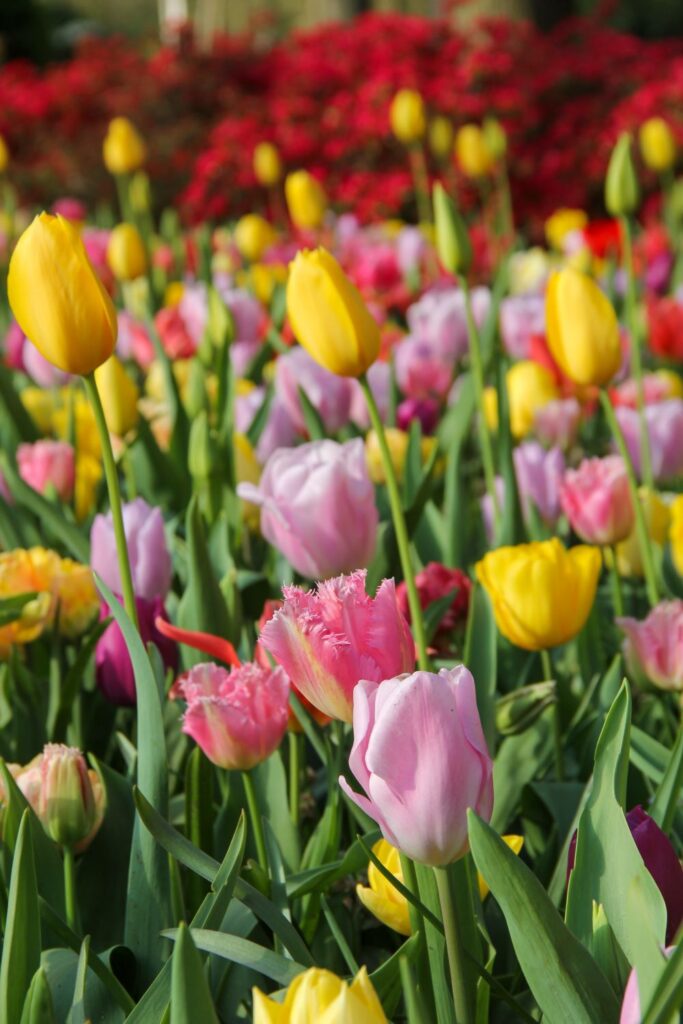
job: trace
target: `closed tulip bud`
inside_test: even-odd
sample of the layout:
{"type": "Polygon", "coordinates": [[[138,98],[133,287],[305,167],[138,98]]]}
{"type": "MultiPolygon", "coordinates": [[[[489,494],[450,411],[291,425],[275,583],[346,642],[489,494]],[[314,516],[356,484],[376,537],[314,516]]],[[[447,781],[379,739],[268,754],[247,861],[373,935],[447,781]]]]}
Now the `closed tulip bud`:
{"type": "Polygon", "coordinates": [[[494,161],[502,160],[505,156],[507,151],[507,136],[505,130],[497,119],[492,117],[486,117],[483,123],[483,130],[485,142],[491,156],[494,161]]]}
{"type": "Polygon", "coordinates": [[[111,231],[107,248],[107,262],[115,277],[120,281],[130,281],[142,276],[147,270],[147,258],[144,243],[137,229],[133,224],[121,223],[111,231]]]}
{"type": "Polygon", "coordinates": [[[19,239],[11,257],[7,284],[10,306],[19,325],[44,358],[58,368],[70,373],[87,375],[108,359],[115,346],[117,331],[117,317],[113,303],[88,258],[78,231],[68,220],[43,213],[35,218],[19,239]]]}
{"type": "Polygon", "coordinates": [[[412,144],[422,138],[425,133],[426,121],[424,105],[421,95],[415,89],[400,89],[393,98],[389,112],[391,128],[397,139],[404,144],[412,144]]]}
{"type": "Polygon", "coordinates": [[[672,168],[676,160],[676,142],[670,127],[666,121],[659,117],[653,117],[644,122],[641,126],[639,132],[639,143],[642,156],[647,167],[654,171],[661,173],[672,168]]]}
{"type": "Polygon", "coordinates": [[[286,297],[288,315],[294,333],[298,341],[321,366],[333,373],[347,377],[358,377],[365,373],[377,358],[380,344],[379,328],[356,287],[345,274],[333,256],[322,247],[314,251],[299,251],[291,265],[286,297]]]}
{"type": "Polygon", "coordinates": [[[4,138],[0,134],[0,175],[5,173],[9,165],[10,156],[8,147],[4,138]]]}
{"type": "Polygon", "coordinates": [[[190,432],[188,451],[188,466],[190,473],[195,480],[204,481],[208,480],[216,469],[218,462],[218,451],[215,439],[205,410],[202,410],[193,421],[190,432]]]}
{"type": "Polygon", "coordinates": [[[253,155],[253,170],[258,182],[265,187],[271,187],[279,182],[282,176],[282,165],[279,152],[276,146],[269,142],[261,142],[255,147],[253,155]]]}
{"type": "Polygon", "coordinates": [[[622,352],[618,321],[613,306],[594,281],[588,276],[572,268],[567,268],[550,276],[546,296],[546,321],[548,345],[554,359],[564,374],[578,385],[605,385],[618,371],[622,358],[622,352]]]}
{"type": "MultiPolygon", "coordinates": [[[[87,839],[91,839],[103,816],[102,794],[97,802],[93,777],[95,773],[89,772],[82,754],[78,749],[58,744],[46,744],[40,763],[40,784],[37,813],[47,834],[60,846],[77,848],[87,839]]],[[[99,779],[96,784],[99,789],[99,779]]]]}
{"type": "Polygon", "coordinates": [[[634,213],[638,208],[640,200],[640,192],[631,150],[631,136],[627,133],[622,133],[613,149],[608,166],[605,182],[605,205],[609,213],[613,216],[627,216],[634,213]]]}
{"type": "Polygon", "coordinates": [[[290,217],[295,227],[301,230],[310,230],[318,228],[322,223],[327,207],[327,197],[321,184],[305,170],[299,170],[288,175],[285,181],[285,196],[290,217]]]}
{"type": "MultiPolygon", "coordinates": [[[[514,364],[506,374],[506,384],[508,395],[511,431],[515,438],[522,438],[532,430],[536,414],[541,409],[549,402],[558,398],[559,394],[555,379],[549,370],[532,360],[523,360],[514,364]]],[[[498,396],[494,390],[493,395],[498,396]]]]}
{"type": "Polygon", "coordinates": [[[138,406],[139,392],[138,387],[128,374],[115,354],[113,355],[95,371],[95,378],[100,395],[108,430],[118,437],[122,437],[135,428],[139,418],[138,406]]]}
{"type": "Polygon", "coordinates": [[[438,115],[431,120],[429,126],[429,136],[428,134],[429,147],[433,155],[439,159],[446,159],[450,154],[453,147],[454,133],[454,129],[450,119],[442,115],[438,115]]]}
{"type": "Polygon", "coordinates": [[[599,548],[582,545],[567,550],[557,538],[546,541],[505,547],[489,552],[475,566],[477,578],[484,587],[491,601],[498,629],[510,642],[527,650],[542,650],[568,642],[583,628],[594,602],[602,561],[599,548]]]}
{"type": "Polygon", "coordinates": [[[339,1024],[349,1022],[360,1024],[389,1024],[365,967],[362,967],[350,985],[326,969],[312,967],[300,974],[291,982],[281,1003],[271,999],[255,988],[253,992],[253,1024],[304,1024],[315,1020],[315,1024],[339,1024]]]}
{"type": "Polygon", "coordinates": [[[437,250],[441,263],[446,270],[453,274],[468,274],[472,260],[472,249],[467,228],[454,203],[441,184],[437,181],[433,190],[433,200],[437,250]]]}
{"type": "Polygon", "coordinates": [[[523,732],[531,726],[545,709],[557,701],[555,681],[551,680],[522,687],[498,699],[495,708],[495,722],[497,731],[502,735],[515,735],[523,732]]]}
{"type": "Polygon", "coordinates": [[[140,135],[130,121],[124,117],[116,117],[110,122],[103,146],[103,157],[106,168],[112,175],[118,175],[131,173],[141,167],[146,159],[146,146],[140,135]]]}
{"type": "Polygon", "coordinates": [[[273,243],[275,239],[275,233],[271,225],[261,216],[257,214],[247,214],[240,219],[235,226],[234,233],[234,241],[242,257],[249,262],[258,262],[263,254],[273,243]]]}
{"type": "Polygon", "coordinates": [[[475,124],[468,124],[461,127],[456,134],[455,145],[456,157],[462,171],[467,177],[476,178],[482,177],[490,173],[493,163],[493,157],[488,145],[482,128],[475,124]]]}

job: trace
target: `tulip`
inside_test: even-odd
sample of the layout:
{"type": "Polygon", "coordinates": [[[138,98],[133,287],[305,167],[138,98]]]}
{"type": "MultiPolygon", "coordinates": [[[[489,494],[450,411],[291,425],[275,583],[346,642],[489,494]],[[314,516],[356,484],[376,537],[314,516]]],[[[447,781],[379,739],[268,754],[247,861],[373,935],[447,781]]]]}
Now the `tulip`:
{"type": "Polygon", "coordinates": [[[87,207],[83,202],[73,197],[66,196],[56,200],[52,205],[51,210],[52,214],[58,214],[78,225],[82,225],[86,219],[87,213],[87,207]]]}
{"type": "MultiPolygon", "coordinates": [[[[680,440],[683,429],[683,400],[679,398],[672,398],[644,408],[644,415],[649,441],[652,474],[655,481],[670,479],[683,472],[683,449],[680,440]]],[[[616,409],[616,416],[637,475],[642,478],[640,434],[640,424],[638,412],[625,406],[621,406],[616,409]]]]}
{"type": "Polygon", "coordinates": [[[529,516],[529,505],[533,504],[544,523],[551,525],[555,523],[560,513],[560,492],[565,474],[565,459],[560,449],[556,447],[547,452],[537,441],[527,441],[513,449],[513,458],[516,480],[526,520],[529,516]]]}
{"type": "Polygon", "coordinates": [[[434,216],[436,231],[436,245],[441,264],[451,274],[468,274],[472,260],[472,249],[467,228],[454,203],[441,184],[437,182],[434,186],[433,193],[434,216]]]}
{"type": "MultiPolygon", "coordinates": [[[[668,507],[655,492],[640,488],[639,497],[643,510],[647,532],[651,540],[661,546],[665,543],[670,525],[671,515],[668,507]]],[[[643,561],[640,543],[635,527],[630,536],[616,546],[617,566],[620,576],[643,577],[643,561]]]]}
{"type": "MultiPolygon", "coordinates": [[[[368,886],[356,885],[356,893],[362,904],[383,924],[402,935],[410,935],[411,927],[407,899],[389,882],[371,860],[368,866],[368,886]]],[[[400,883],[404,881],[401,868],[399,851],[384,839],[380,839],[372,846],[372,851],[382,864],[400,883]]]]}
{"type": "Polygon", "coordinates": [[[453,126],[449,118],[441,115],[437,115],[429,123],[428,137],[429,147],[433,155],[439,159],[445,160],[450,154],[453,148],[454,132],[453,126]]]}
{"type": "Polygon", "coordinates": [[[285,196],[290,217],[295,227],[300,230],[312,230],[321,226],[327,206],[327,197],[321,184],[305,170],[300,170],[289,174],[285,180],[285,196]]]}
{"type": "Polygon", "coordinates": [[[415,420],[419,421],[423,434],[429,435],[434,433],[439,422],[440,408],[438,401],[430,397],[423,398],[405,398],[396,408],[396,422],[399,430],[408,431],[415,420]]]}
{"type": "Polygon", "coordinates": [[[143,165],[146,159],[146,146],[138,132],[129,120],[124,117],[116,117],[110,122],[103,146],[103,157],[106,168],[113,175],[129,174],[138,169],[143,165]]]}
{"type": "Polygon", "coordinates": [[[74,499],[74,509],[77,520],[81,522],[89,517],[95,504],[98,488],[103,476],[102,462],[86,452],[82,452],[77,455],[76,461],[74,499]]]}
{"type": "Polygon", "coordinates": [[[492,155],[488,147],[484,133],[480,126],[475,124],[466,124],[459,129],[456,135],[455,144],[456,158],[464,174],[471,178],[479,178],[485,176],[491,171],[493,164],[492,155]]]}
{"type": "Polygon", "coordinates": [[[670,519],[669,540],[672,560],[678,575],[683,577],[683,496],[677,496],[673,501],[670,507],[670,519]]]}
{"type": "Polygon", "coordinates": [[[365,571],[359,571],[317,584],[315,591],[304,591],[296,587],[284,587],[284,605],[263,628],[260,641],[287,673],[295,689],[303,694],[312,705],[330,717],[349,722],[353,716],[353,692],[360,678],[368,679],[377,683],[388,677],[413,670],[415,663],[414,643],[408,625],[399,608],[393,579],[381,582],[374,599],[365,592],[365,571]]]}
{"type": "Polygon", "coordinates": [[[499,161],[505,157],[507,150],[507,136],[505,130],[497,119],[493,117],[486,117],[483,123],[483,130],[486,146],[494,161],[499,161]]]}
{"type": "Polygon", "coordinates": [[[634,529],[635,515],[625,465],[621,457],[616,455],[603,458],[585,458],[577,469],[567,471],[561,493],[562,507],[573,529],[581,539],[590,544],[613,545],[627,538],[634,529]]]}
{"type": "Polygon", "coordinates": [[[17,784],[39,818],[47,835],[61,846],[80,852],[90,844],[98,831],[104,817],[106,798],[97,774],[87,768],[83,755],[78,749],[60,744],[47,744],[42,752],[17,778],[17,784]]]}
{"type": "Polygon", "coordinates": [[[545,303],[540,295],[528,295],[518,296],[510,295],[500,302],[500,330],[504,348],[509,355],[516,359],[528,359],[530,355],[530,344],[533,336],[545,334],[545,303]]]}
{"type": "Polygon", "coordinates": [[[639,127],[639,142],[643,159],[648,168],[658,173],[666,172],[674,166],[676,159],[676,141],[668,124],[662,117],[654,117],[647,120],[639,127]]]}
{"type": "Polygon", "coordinates": [[[683,600],[662,601],[654,607],[643,621],[630,618],[617,618],[617,624],[626,635],[625,654],[628,667],[637,678],[645,678],[658,687],[665,690],[683,691],[683,600]]]}
{"type": "Polygon", "coordinates": [[[546,221],[544,226],[546,238],[550,246],[559,251],[563,251],[565,241],[567,237],[581,231],[588,223],[588,216],[583,210],[562,208],[555,211],[546,221]]]}
{"type": "Polygon", "coordinates": [[[582,385],[604,385],[615,375],[621,364],[622,354],[618,322],[612,305],[592,279],[574,268],[568,268],[551,275],[546,293],[546,317],[548,346],[553,357],[564,374],[575,383],[582,385]]]}
{"type": "MultiPolygon", "coordinates": [[[[408,433],[397,428],[388,427],[384,431],[394,473],[398,481],[402,483],[407,455],[410,441],[408,433]]],[[[386,473],[378,437],[375,431],[371,430],[366,434],[365,449],[368,471],[373,484],[386,484],[386,473]]],[[[426,437],[421,440],[420,451],[422,465],[428,461],[437,442],[436,438],[426,437]]]]}
{"type": "Polygon", "coordinates": [[[6,172],[9,165],[10,159],[9,149],[3,136],[0,134],[0,175],[2,175],[6,172]]]}
{"type": "Polygon", "coordinates": [[[416,90],[405,88],[398,91],[393,98],[390,108],[389,115],[392,132],[399,141],[407,145],[417,142],[424,136],[426,128],[426,121],[424,103],[420,94],[416,90]]]}
{"type": "Polygon", "coordinates": [[[16,456],[19,474],[25,483],[41,494],[45,494],[48,488],[52,487],[62,501],[69,501],[73,495],[75,480],[75,467],[74,448],[64,441],[41,440],[31,444],[25,443],[18,446],[16,456]]]}
{"type": "Polygon", "coordinates": [[[297,346],[277,360],[275,372],[275,393],[281,401],[297,431],[301,434],[307,434],[306,420],[303,413],[300,392],[300,388],[318,413],[327,432],[335,433],[349,422],[352,397],[352,381],[330,372],[303,349],[297,346]]]}
{"type": "Polygon", "coordinates": [[[556,446],[565,451],[572,446],[576,439],[581,419],[581,407],[575,398],[552,400],[534,411],[533,429],[540,441],[547,446],[556,446]]]}
{"type": "Polygon", "coordinates": [[[270,223],[258,214],[247,214],[239,219],[235,226],[233,235],[235,244],[243,258],[250,262],[258,262],[264,253],[275,241],[275,233],[270,223]]]}
{"type": "Polygon", "coordinates": [[[342,776],[339,781],[345,794],[379,824],[385,839],[414,860],[432,866],[448,865],[468,852],[467,809],[472,808],[487,821],[490,817],[493,804],[492,762],[487,749],[477,709],[474,680],[464,665],[451,670],[441,669],[438,675],[422,671],[377,683],[363,679],[355,687],[353,713],[354,739],[348,765],[366,793],[356,794],[342,776]]]}
{"type": "Polygon", "coordinates": [[[297,976],[288,986],[283,1003],[272,1000],[257,989],[253,989],[253,1024],[330,1024],[389,1024],[365,967],[361,968],[350,985],[326,969],[312,967],[297,976]]]}
{"type": "Polygon", "coordinates": [[[631,138],[628,132],[623,132],[615,145],[610,158],[605,181],[605,205],[609,213],[615,217],[632,215],[638,208],[640,197],[639,187],[631,151],[631,138]]]}
{"type": "Polygon", "coordinates": [[[35,218],[19,239],[11,257],[8,278],[8,295],[12,310],[22,329],[46,359],[58,368],[71,373],[85,375],[90,373],[111,355],[116,341],[117,323],[116,312],[110,298],[88,259],[77,229],[67,220],[44,213],[35,218]]]}
{"type": "Polygon", "coordinates": [[[428,340],[408,335],[394,347],[394,368],[398,385],[402,393],[410,399],[426,399],[435,398],[440,401],[446,398],[453,384],[456,368],[455,358],[450,351],[439,348],[428,340]]]}
{"type": "Polygon", "coordinates": [[[514,364],[507,372],[506,378],[510,415],[510,426],[513,436],[520,439],[531,431],[537,411],[560,396],[552,373],[535,361],[524,360],[514,364]]]}
{"type": "MultiPolygon", "coordinates": [[[[107,700],[116,705],[136,705],[135,675],[127,646],[117,622],[111,621],[97,643],[95,651],[96,682],[107,700]]],[[[154,643],[158,649],[164,668],[176,672],[178,665],[178,652],[176,644],[161,633],[156,624],[157,619],[168,620],[161,598],[157,597],[149,601],[136,596],[136,607],[140,635],[144,644],[154,643]]],[[[108,605],[101,604],[100,619],[106,619],[110,614],[108,605]]]]}
{"type": "Polygon", "coordinates": [[[347,377],[360,377],[373,364],[379,352],[380,338],[378,325],[368,310],[359,292],[346,276],[337,262],[325,249],[320,248],[312,252],[304,250],[298,253],[290,267],[290,275],[287,287],[287,310],[291,325],[297,340],[321,366],[333,373],[347,377]]]}
{"type": "MultiPolygon", "coordinates": [[[[161,509],[149,506],[141,497],[123,506],[123,520],[135,595],[150,601],[157,597],[164,599],[169,591],[173,572],[170,554],[167,546],[161,509]]],[[[117,559],[112,514],[98,515],[93,522],[90,536],[92,569],[99,575],[114,593],[121,593],[121,584],[117,559]]]]}
{"type": "Polygon", "coordinates": [[[112,229],[107,248],[107,262],[114,276],[120,281],[130,281],[145,275],[147,268],[147,256],[144,244],[139,232],[134,225],[127,223],[121,223],[112,229]]]}
{"type": "Polygon", "coordinates": [[[96,369],[95,377],[101,400],[108,429],[113,434],[122,438],[137,425],[139,417],[137,404],[139,397],[139,391],[135,383],[127,373],[116,355],[112,355],[108,360],[96,369]]]}
{"type": "MultiPolygon", "coordinates": [[[[451,602],[441,615],[434,637],[435,646],[448,646],[452,641],[452,634],[460,626],[464,625],[467,619],[471,589],[471,580],[461,569],[450,568],[437,562],[430,562],[414,577],[421,606],[424,611],[434,603],[452,594],[451,602]]],[[[411,619],[405,582],[401,581],[397,589],[398,606],[409,623],[411,619]]]]}
{"type": "Polygon", "coordinates": [[[277,184],[282,176],[282,165],[279,151],[274,144],[264,141],[256,145],[253,155],[253,169],[257,180],[262,186],[271,187],[277,184]]]}
{"type": "Polygon", "coordinates": [[[246,771],[268,758],[280,744],[287,727],[289,708],[289,681],[281,668],[267,669],[253,663],[246,663],[229,671],[213,663],[204,663],[195,666],[179,679],[178,693],[188,704],[183,720],[183,731],[191,736],[213,763],[225,769],[246,771]]]}
{"type": "Polygon", "coordinates": [[[512,643],[527,650],[538,651],[568,642],[583,628],[593,604],[601,567],[601,557],[598,548],[581,545],[567,550],[556,537],[547,541],[499,548],[486,554],[476,565],[475,570],[491,601],[498,630],[512,643]]]}

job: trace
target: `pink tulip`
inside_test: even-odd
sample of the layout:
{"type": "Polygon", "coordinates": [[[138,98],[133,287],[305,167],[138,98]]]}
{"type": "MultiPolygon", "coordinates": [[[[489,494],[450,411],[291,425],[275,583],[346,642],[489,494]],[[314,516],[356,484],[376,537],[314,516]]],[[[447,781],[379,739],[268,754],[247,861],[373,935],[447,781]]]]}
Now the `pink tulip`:
{"type": "Polygon", "coordinates": [[[311,579],[326,578],[367,566],[374,553],[378,522],[374,488],[368,475],[363,440],[355,439],[342,444],[329,440],[316,441],[294,448],[276,450],[268,460],[258,487],[243,482],[237,489],[241,498],[261,505],[261,532],[288,560],[297,572],[311,579]]]}
{"type": "MultiPolygon", "coordinates": [[[[166,543],[164,523],[160,508],[150,506],[141,497],[123,506],[124,529],[127,543],[134,589],[136,596],[152,602],[157,597],[164,600],[170,588],[173,570],[169,551],[166,543]]],[[[112,516],[108,514],[96,516],[91,529],[91,566],[115,594],[121,593],[121,586],[112,516]]]]}
{"type": "MultiPolygon", "coordinates": [[[[683,431],[683,399],[673,398],[645,407],[645,416],[650,445],[652,469],[655,481],[666,480],[683,473],[683,446],[680,442],[683,431]]],[[[637,474],[642,478],[639,415],[635,410],[623,406],[616,408],[616,415],[637,474]]]]}
{"type": "Polygon", "coordinates": [[[534,429],[537,437],[545,446],[557,446],[566,451],[575,441],[579,428],[581,416],[581,407],[575,398],[551,400],[534,413],[534,429]]]}
{"type": "Polygon", "coordinates": [[[363,680],[355,688],[353,715],[354,741],[349,761],[350,768],[367,795],[355,793],[342,776],[339,781],[346,795],[378,823],[386,840],[416,861],[436,867],[454,862],[468,852],[467,811],[470,807],[488,821],[493,807],[492,762],[486,746],[477,707],[474,680],[464,665],[451,670],[441,669],[438,675],[421,671],[379,683],[363,680]]]}
{"type": "Polygon", "coordinates": [[[662,601],[654,607],[643,621],[625,617],[615,620],[626,636],[625,651],[628,666],[634,674],[643,676],[656,686],[666,690],[683,691],[683,600],[662,601]]]}
{"type": "MultiPolygon", "coordinates": [[[[382,421],[386,423],[388,416],[391,394],[391,368],[389,363],[377,360],[367,371],[367,379],[379,410],[382,421]]],[[[349,379],[351,384],[351,393],[350,420],[358,426],[361,430],[366,431],[370,428],[370,418],[364,392],[356,379],[349,379]]]]}
{"type": "MultiPolygon", "coordinates": [[[[421,298],[407,310],[407,320],[411,335],[425,341],[445,360],[452,360],[455,364],[468,350],[468,340],[464,293],[456,288],[435,288],[423,294],[421,298]]],[[[489,311],[491,300],[491,293],[487,288],[479,287],[472,290],[472,304],[474,319],[480,328],[483,324],[489,311]]]]}
{"type": "Polygon", "coordinates": [[[23,481],[43,495],[51,485],[62,501],[69,501],[73,494],[75,479],[75,464],[73,447],[64,441],[41,440],[34,443],[23,443],[18,446],[16,454],[18,471],[23,481]]]}
{"type": "Polygon", "coordinates": [[[547,451],[537,441],[527,441],[514,448],[513,455],[516,478],[525,519],[528,519],[530,503],[535,506],[542,520],[549,525],[554,524],[560,513],[560,491],[565,471],[565,461],[561,450],[556,447],[547,451]]]}
{"type": "Polygon", "coordinates": [[[375,682],[413,670],[415,663],[414,643],[407,622],[399,609],[394,580],[384,580],[373,599],[365,591],[365,570],[317,584],[316,591],[306,591],[292,586],[284,588],[284,605],[263,628],[260,641],[287,673],[295,689],[304,695],[311,704],[330,717],[349,722],[353,719],[353,692],[360,678],[375,682]]]}
{"type": "Polygon", "coordinates": [[[635,516],[630,494],[625,466],[621,456],[585,459],[576,470],[567,471],[561,493],[562,507],[572,527],[581,539],[591,544],[611,545],[626,538],[634,528],[635,516]]]}
{"type": "Polygon", "coordinates": [[[515,359],[530,359],[530,342],[533,335],[545,335],[545,297],[540,295],[529,294],[510,296],[503,299],[500,305],[500,331],[505,350],[515,359]]]}
{"type": "MultiPolygon", "coordinates": [[[[296,428],[282,402],[277,396],[273,396],[269,406],[267,420],[261,432],[255,449],[257,458],[261,464],[265,464],[270,456],[277,448],[290,447],[294,444],[297,438],[296,428]]],[[[246,434],[265,399],[266,393],[264,388],[256,387],[244,395],[238,395],[235,399],[235,428],[238,432],[246,434]]]]}
{"type": "MultiPolygon", "coordinates": [[[[642,1024],[640,997],[636,970],[634,967],[629,975],[626,987],[624,991],[619,1024],[642,1024]]],[[[673,952],[676,947],[672,946],[664,950],[665,957],[669,957],[673,952]]]]}
{"type": "Polygon", "coordinates": [[[269,757],[279,745],[287,728],[289,709],[289,683],[282,668],[264,668],[254,663],[247,663],[229,671],[213,663],[203,663],[194,667],[179,680],[178,693],[188,704],[183,721],[183,731],[192,737],[211,761],[221,768],[247,770],[269,757]]]}
{"type": "Polygon", "coordinates": [[[80,200],[73,197],[66,196],[58,199],[52,204],[52,213],[77,223],[85,221],[87,214],[87,209],[84,203],[80,200]]]}
{"type": "Polygon", "coordinates": [[[436,349],[430,341],[408,335],[395,347],[395,369],[397,382],[403,394],[410,398],[418,399],[431,398],[444,399],[452,384],[455,372],[455,359],[452,353],[436,349]]]}
{"type": "Polygon", "coordinates": [[[23,369],[33,381],[41,387],[47,389],[56,388],[62,386],[70,379],[70,375],[54,366],[44,357],[30,340],[26,337],[22,351],[23,369]]]}
{"type": "Polygon", "coordinates": [[[352,391],[349,379],[333,374],[320,365],[302,348],[298,346],[277,360],[275,376],[275,393],[282,403],[299,433],[305,435],[307,431],[299,393],[301,389],[318,413],[328,433],[335,433],[349,421],[352,391]]]}

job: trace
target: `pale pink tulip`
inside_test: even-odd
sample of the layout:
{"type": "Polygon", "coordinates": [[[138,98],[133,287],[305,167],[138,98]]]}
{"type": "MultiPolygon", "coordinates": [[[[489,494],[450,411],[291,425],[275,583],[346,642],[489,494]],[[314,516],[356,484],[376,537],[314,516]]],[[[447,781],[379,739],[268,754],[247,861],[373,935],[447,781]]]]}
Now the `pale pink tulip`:
{"type": "Polygon", "coordinates": [[[352,387],[349,379],[335,375],[321,366],[302,348],[298,346],[277,360],[275,376],[275,393],[282,403],[299,433],[306,434],[307,430],[301,402],[300,389],[304,393],[318,413],[328,433],[334,434],[349,421],[352,395],[352,387]]]}
{"type": "MultiPolygon", "coordinates": [[[[655,481],[666,480],[683,473],[683,446],[680,441],[683,431],[683,399],[672,398],[647,406],[644,411],[649,439],[652,471],[655,481]]],[[[637,411],[626,406],[621,406],[616,409],[616,416],[625,439],[628,450],[638,476],[642,478],[639,415],[637,411]]]]}
{"type": "Polygon", "coordinates": [[[653,684],[665,690],[683,691],[683,600],[661,601],[653,608],[645,619],[641,621],[626,617],[616,619],[617,623],[626,636],[625,647],[626,660],[633,674],[644,676],[653,684]]]}
{"type": "Polygon", "coordinates": [[[34,443],[23,443],[18,446],[16,456],[19,474],[25,483],[43,495],[51,485],[62,501],[69,501],[73,494],[75,479],[75,463],[73,447],[64,441],[41,440],[34,443]]]}
{"type": "MultiPolygon", "coordinates": [[[[173,572],[170,553],[167,546],[161,508],[149,506],[141,497],[123,505],[124,528],[131,567],[133,586],[136,596],[151,601],[159,597],[163,602],[169,591],[173,572]]],[[[96,515],[91,530],[91,566],[116,595],[122,593],[112,515],[96,515]]]]}
{"type": "Polygon", "coordinates": [[[573,529],[581,539],[591,544],[612,545],[626,538],[634,528],[635,516],[625,466],[621,456],[585,459],[576,470],[567,471],[561,493],[562,507],[573,529]]]}
{"type": "Polygon", "coordinates": [[[527,441],[514,448],[513,456],[516,478],[525,519],[529,517],[529,506],[533,503],[543,521],[549,525],[554,524],[560,513],[560,491],[565,471],[565,461],[561,450],[556,447],[547,451],[537,441],[527,441]]]}

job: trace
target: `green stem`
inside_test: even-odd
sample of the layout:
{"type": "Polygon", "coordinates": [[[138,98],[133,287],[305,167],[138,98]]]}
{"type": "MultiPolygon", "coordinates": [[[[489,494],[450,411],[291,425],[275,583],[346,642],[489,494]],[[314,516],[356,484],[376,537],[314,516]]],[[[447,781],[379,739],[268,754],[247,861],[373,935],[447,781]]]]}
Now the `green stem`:
{"type": "Polygon", "coordinates": [[[645,402],[640,337],[637,319],[637,307],[636,280],[634,270],[631,224],[627,216],[622,216],[621,220],[626,278],[626,315],[631,338],[631,355],[633,375],[636,383],[636,402],[639,420],[639,425],[642,477],[646,486],[651,489],[653,485],[653,478],[650,446],[645,409],[645,402]]]}
{"type": "Polygon", "coordinates": [[[63,847],[63,863],[66,919],[69,927],[75,931],[79,930],[75,875],[75,861],[73,849],[70,847],[63,847]]]}
{"type": "Polygon", "coordinates": [[[471,987],[468,983],[468,977],[471,971],[467,962],[463,930],[456,911],[448,868],[434,868],[443,920],[452,992],[454,1001],[457,1024],[474,1024],[476,1015],[471,994],[471,987]]]}
{"type": "Polygon", "coordinates": [[[476,403],[478,411],[477,420],[480,448],[486,488],[491,500],[494,516],[495,532],[497,533],[501,510],[495,485],[495,469],[491,439],[486,420],[484,401],[484,372],[478,331],[473,314],[470,291],[466,278],[461,276],[461,286],[464,294],[470,359],[475,390],[476,403]]]}
{"type": "Polygon", "coordinates": [[[624,609],[623,596],[620,577],[618,572],[616,546],[612,545],[606,552],[612,585],[613,601],[615,616],[620,617],[624,615],[624,609]]]}
{"type": "Polygon", "coordinates": [[[600,390],[600,399],[609,427],[625,465],[631,499],[634,509],[636,528],[636,533],[641,555],[648,599],[652,607],[658,603],[659,598],[657,580],[651,545],[643,508],[639,495],[635,473],[628,449],[608,394],[605,390],[600,390]]]}
{"type": "Polygon", "coordinates": [[[298,733],[290,730],[288,737],[289,763],[289,797],[290,819],[296,829],[299,825],[300,786],[301,768],[301,749],[303,737],[298,733]]]}
{"type": "Polygon", "coordinates": [[[127,614],[137,629],[138,619],[123,519],[121,497],[117,470],[103,408],[94,375],[91,373],[83,377],[85,388],[94,414],[102,448],[102,456],[113,522],[124,606],[127,614]]]}
{"type": "Polygon", "coordinates": [[[399,554],[403,574],[406,587],[413,631],[417,649],[418,662],[420,669],[427,670],[429,666],[423,616],[416,584],[410,549],[410,543],[397,480],[383,424],[371,388],[364,374],[358,379],[365,396],[372,425],[378,440],[399,554]]]}
{"type": "MultiPolygon", "coordinates": [[[[565,776],[564,761],[564,754],[562,740],[562,730],[559,699],[555,699],[552,710],[553,718],[553,734],[554,756],[556,777],[558,781],[564,781],[565,776]]],[[[545,681],[552,681],[554,676],[550,652],[546,649],[542,649],[540,653],[543,675],[545,681]]]]}
{"type": "Polygon", "coordinates": [[[257,854],[258,863],[267,876],[269,869],[262,821],[252,777],[248,771],[243,771],[242,776],[249,815],[252,827],[257,854]]]}

